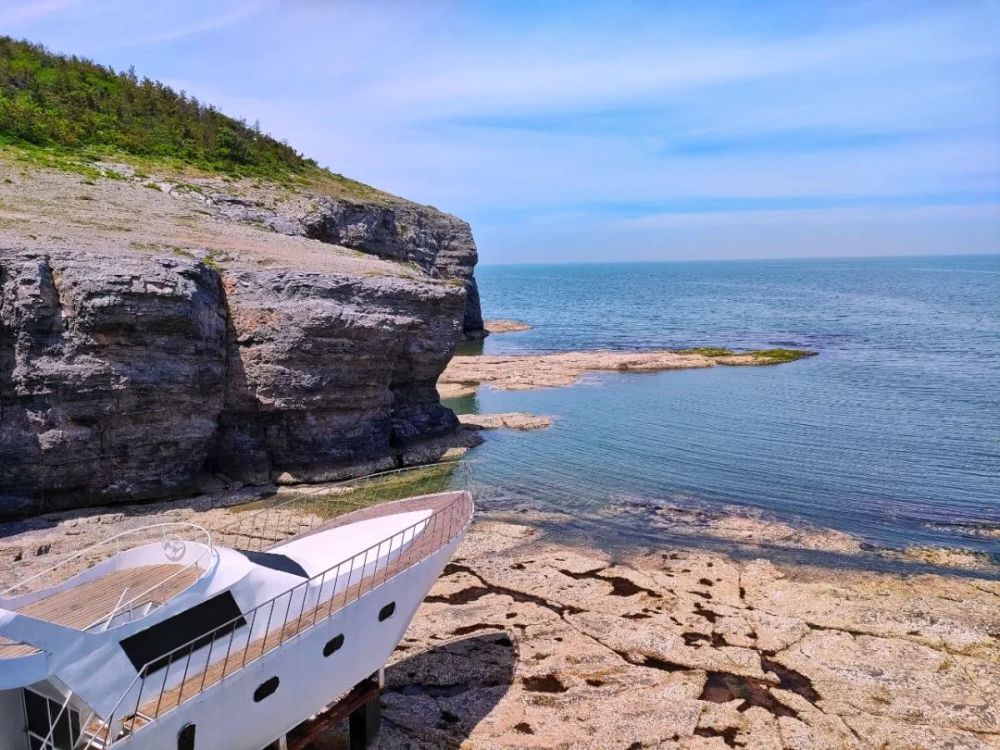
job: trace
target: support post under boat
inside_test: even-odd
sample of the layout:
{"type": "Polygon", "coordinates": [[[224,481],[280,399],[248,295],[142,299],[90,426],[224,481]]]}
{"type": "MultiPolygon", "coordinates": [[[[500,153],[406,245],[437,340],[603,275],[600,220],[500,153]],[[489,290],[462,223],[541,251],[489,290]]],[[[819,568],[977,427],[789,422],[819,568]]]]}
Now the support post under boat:
{"type": "Polygon", "coordinates": [[[384,667],[361,682],[339,701],[299,726],[270,747],[280,750],[304,750],[324,733],[334,728],[346,719],[348,720],[349,745],[350,750],[365,750],[378,733],[380,724],[380,696],[384,681],[384,667]]]}

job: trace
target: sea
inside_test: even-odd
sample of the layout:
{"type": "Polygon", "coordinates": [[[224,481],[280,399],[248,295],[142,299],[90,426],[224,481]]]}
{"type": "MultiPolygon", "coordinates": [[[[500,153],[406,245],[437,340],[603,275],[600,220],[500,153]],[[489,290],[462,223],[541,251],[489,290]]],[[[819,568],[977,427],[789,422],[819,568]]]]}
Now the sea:
{"type": "Polygon", "coordinates": [[[593,373],[571,387],[518,391],[480,388],[475,396],[448,401],[458,412],[522,411],[553,416],[553,427],[535,432],[485,431],[485,443],[468,454],[488,508],[553,511],[600,536],[650,545],[659,533],[639,515],[609,513],[622,503],[743,510],[785,523],[844,531],[881,550],[920,546],[963,548],[1000,557],[1000,278],[1000,256],[988,256],[483,266],[477,269],[485,318],[513,318],[533,325],[531,331],[490,336],[482,345],[466,345],[461,354],[527,354],[599,349],[632,350],[726,347],[736,350],[782,347],[810,349],[819,355],[788,364],[764,367],[727,367],[654,373],[593,373]]]}

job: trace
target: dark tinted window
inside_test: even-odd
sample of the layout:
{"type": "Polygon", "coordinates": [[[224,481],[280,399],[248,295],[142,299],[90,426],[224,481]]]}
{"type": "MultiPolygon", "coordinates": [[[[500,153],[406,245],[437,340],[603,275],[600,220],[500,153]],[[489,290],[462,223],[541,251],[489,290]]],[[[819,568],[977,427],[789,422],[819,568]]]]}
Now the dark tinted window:
{"type": "Polygon", "coordinates": [[[277,571],[289,573],[304,578],[309,578],[308,574],[299,563],[283,555],[271,553],[241,550],[242,554],[255,564],[272,569],[277,571]]]}
{"type": "Polygon", "coordinates": [[[275,676],[262,683],[255,691],[253,697],[254,702],[260,702],[274,693],[277,689],[280,683],[279,677],[275,676]]]}
{"type": "Polygon", "coordinates": [[[195,750],[195,744],[196,724],[187,724],[182,728],[178,734],[177,746],[178,750],[195,750]]]}
{"type": "Polygon", "coordinates": [[[323,656],[328,657],[341,648],[344,642],[344,634],[340,634],[335,637],[326,643],[323,649],[323,656]]]}
{"type": "Polygon", "coordinates": [[[42,738],[46,737],[50,729],[48,713],[48,700],[44,697],[26,689],[24,693],[25,706],[27,717],[28,730],[33,733],[40,735],[42,738]]]}
{"type": "Polygon", "coordinates": [[[80,725],[78,712],[61,702],[46,697],[29,689],[24,689],[23,694],[29,744],[30,748],[50,750],[71,750],[80,734],[80,725]],[[50,737],[51,730],[51,742],[45,743],[45,739],[50,737]]]}
{"type": "Polygon", "coordinates": [[[380,622],[386,620],[394,614],[396,606],[395,602],[391,602],[380,609],[379,613],[378,618],[380,622]]]}
{"type": "MultiPolygon", "coordinates": [[[[190,651],[206,646],[212,641],[213,636],[218,639],[247,624],[232,594],[228,591],[122,640],[120,645],[137,671],[150,662],[150,673],[167,665],[169,659],[163,655],[193,641],[190,651]]],[[[171,657],[175,660],[186,658],[189,648],[171,657]]]]}

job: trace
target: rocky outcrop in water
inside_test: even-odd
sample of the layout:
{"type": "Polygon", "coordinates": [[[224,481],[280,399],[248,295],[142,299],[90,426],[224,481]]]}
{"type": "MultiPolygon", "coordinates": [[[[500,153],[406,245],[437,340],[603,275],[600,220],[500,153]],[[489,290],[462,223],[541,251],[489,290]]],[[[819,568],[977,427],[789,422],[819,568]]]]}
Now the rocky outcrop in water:
{"type": "Polygon", "coordinates": [[[0,250],[0,515],[15,515],[45,509],[162,496],[192,488],[205,471],[220,472],[230,479],[255,482],[330,477],[359,468],[386,468],[398,463],[406,447],[450,433],[458,424],[453,413],[440,405],[434,385],[461,335],[466,296],[461,285],[420,275],[344,274],[238,266],[221,270],[190,257],[72,251],[0,250]]]}

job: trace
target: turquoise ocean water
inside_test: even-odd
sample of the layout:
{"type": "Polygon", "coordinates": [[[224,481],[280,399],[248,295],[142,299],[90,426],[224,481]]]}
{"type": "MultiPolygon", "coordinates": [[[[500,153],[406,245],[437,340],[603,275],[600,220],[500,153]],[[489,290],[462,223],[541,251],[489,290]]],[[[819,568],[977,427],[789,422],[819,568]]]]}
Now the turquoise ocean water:
{"type": "MultiPolygon", "coordinates": [[[[509,392],[481,388],[476,396],[451,402],[463,411],[526,411],[555,416],[555,426],[542,432],[485,432],[486,443],[473,451],[477,477],[492,488],[486,506],[523,505],[567,511],[600,529],[607,508],[624,500],[679,504],[726,504],[755,508],[781,520],[810,523],[850,532],[877,546],[937,545],[966,547],[996,554],[1000,543],[983,531],[1000,524],[1000,256],[578,265],[486,266],[478,270],[485,317],[521,319],[536,326],[530,332],[489,336],[485,353],[525,353],[596,349],[636,349],[722,346],[734,348],[799,347],[818,350],[818,357],[776,367],[708,369],[647,374],[594,374],[570,388],[509,392]]],[[[615,521],[615,536],[649,542],[654,534],[637,519],[615,521]]]]}

